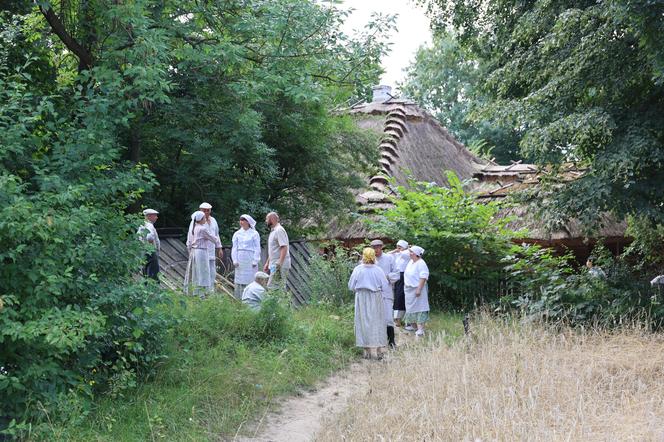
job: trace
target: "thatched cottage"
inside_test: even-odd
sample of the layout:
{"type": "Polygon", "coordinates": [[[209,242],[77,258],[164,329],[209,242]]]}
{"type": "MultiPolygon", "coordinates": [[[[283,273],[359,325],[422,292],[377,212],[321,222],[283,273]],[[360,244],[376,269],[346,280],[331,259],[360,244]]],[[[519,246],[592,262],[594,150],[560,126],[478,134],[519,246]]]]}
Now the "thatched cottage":
{"type": "MultiPolygon", "coordinates": [[[[503,198],[512,193],[538,185],[542,172],[536,165],[516,163],[509,165],[498,165],[478,157],[459,142],[430,114],[408,99],[392,97],[390,86],[376,86],[372,102],[354,105],[347,111],[355,117],[359,127],[377,132],[380,136],[380,149],[379,172],[367,179],[367,188],[358,190],[356,197],[358,218],[354,222],[344,223],[335,220],[329,227],[327,238],[339,240],[348,245],[358,244],[370,237],[375,236],[361,219],[391,206],[390,198],[395,195],[392,181],[397,185],[406,185],[409,178],[445,185],[445,171],[452,170],[463,180],[473,178],[472,190],[477,192],[480,200],[503,198]]],[[[585,237],[584,231],[577,221],[571,221],[555,231],[546,231],[525,206],[507,210],[505,215],[516,215],[515,228],[526,228],[530,234],[522,241],[574,250],[581,259],[587,255],[596,241],[585,237]]],[[[630,241],[625,236],[625,224],[606,216],[598,236],[617,253],[630,241]]],[[[564,171],[561,181],[570,181],[582,175],[584,171],[569,165],[564,171]]]]}

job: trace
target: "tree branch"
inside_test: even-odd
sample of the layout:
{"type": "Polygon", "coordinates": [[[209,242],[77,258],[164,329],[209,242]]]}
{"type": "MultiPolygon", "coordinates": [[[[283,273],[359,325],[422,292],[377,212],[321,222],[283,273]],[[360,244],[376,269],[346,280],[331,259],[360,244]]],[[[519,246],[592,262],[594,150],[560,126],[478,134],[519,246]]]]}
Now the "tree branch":
{"type": "Polygon", "coordinates": [[[50,5],[45,8],[43,5],[39,7],[40,11],[43,15],[53,31],[67,48],[79,58],[79,70],[92,68],[93,60],[91,53],[82,46],[68,33],[59,17],[55,13],[50,5]]]}

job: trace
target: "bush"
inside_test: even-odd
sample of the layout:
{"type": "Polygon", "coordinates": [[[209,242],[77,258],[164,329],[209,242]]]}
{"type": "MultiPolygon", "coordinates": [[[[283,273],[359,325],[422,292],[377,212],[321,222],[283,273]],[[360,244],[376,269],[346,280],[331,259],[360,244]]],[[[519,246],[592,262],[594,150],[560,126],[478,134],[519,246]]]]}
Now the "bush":
{"type": "Polygon", "coordinates": [[[612,326],[627,321],[646,320],[654,327],[659,327],[664,317],[664,310],[656,293],[625,261],[623,257],[613,258],[608,251],[600,245],[592,253],[597,257],[595,264],[600,265],[607,273],[607,278],[592,276],[584,268],[579,271],[574,268],[574,257],[569,254],[558,256],[553,250],[534,245],[513,246],[512,251],[504,260],[513,288],[513,294],[501,298],[499,310],[510,311],[515,308],[528,318],[567,322],[573,325],[590,325],[612,326]]]}
{"type": "Polygon", "coordinates": [[[157,286],[136,276],[147,250],[134,236],[141,219],[124,213],[154,181],[144,167],[122,162],[122,142],[119,138],[127,113],[121,102],[115,103],[91,82],[43,95],[29,86],[29,75],[22,75],[21,69],[6,69],[0,52],[0,179],[0,298],[4,306],[0,312],[0,430],[6,434],[20,434],[23,422],[36,421],[47,416],[52,420],[70,408],[62,404],[85,403],[97,392],[112,388],[118,391],[148,373],[161,355],[162,334],[169,322],[159,309],[165,300],[157,286]]]}
{"type": "Polygon", "coordinates": [[[453,172],[447,172],[449,187],[440,187],[434,183],[410,182],[409,187],[398,187],[399,197],[394,200],[395,207],[386,211],[377,229],[392,238],[404,238],[410,243],[423,247],[426,251],[423,257],[430,269],[429,300],[433,306],[461,309],[471,308],[476,304],[495,300],[498,294],[497,286],[504,276],[501,261],[511,247],[511,239],[518,234],[507,228],[508,219],[499,217],[498,212],[502,205],[496,202],[479,203],[475,195],[464,190],[464,185],[453,172]]]}
{"type": "Polygon", "coordinates": [[[348,283],[351,274],[358,261],[352,257],[348,250],[342,247],[337,243],[331,242],[323,246],[331,251],[325,255],[314,254],[309,261],[307,272],[309,276],[308,285],[310,292],[310,303],[328,303],[333,305],[340,306],[347,304],[352,301],[352,294],[348,289],[348,283]]]}

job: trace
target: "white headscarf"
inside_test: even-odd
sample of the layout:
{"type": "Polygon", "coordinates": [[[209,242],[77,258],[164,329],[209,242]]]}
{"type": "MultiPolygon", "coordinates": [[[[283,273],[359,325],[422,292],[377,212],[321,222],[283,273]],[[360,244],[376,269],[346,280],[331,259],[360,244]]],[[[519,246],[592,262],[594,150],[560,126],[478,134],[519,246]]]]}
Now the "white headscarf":
{"type": "Polygon", "coordinates": [[[191,216],[191,221],[187,232],[188,236],[188,245],[190,240],[193,240],[193,237],[191,237],[192,232],[194,224],[194,223],[199,221],[206,215],[201,211],[195,211],[191,216]]]}
{"type": "Polygon", "coordinates": [[[407,241],[403,240],[399,240],[396,245],[404,249],[408,249],[409,245],[407,241]]]}
{"type": "Polygon", "coordinates": [[[423,254],[425,250],[421,247],[415,245],[410,247],[410,251],[419,257],[421,257],[423,254]]]}
{"type": "Polygon", "coordinates": [[[250,215],[246,214],[243,214],[239,217],[246,220],[249,224],[251,229],[254,229],[256,224],[256,222],[250,215]]]}

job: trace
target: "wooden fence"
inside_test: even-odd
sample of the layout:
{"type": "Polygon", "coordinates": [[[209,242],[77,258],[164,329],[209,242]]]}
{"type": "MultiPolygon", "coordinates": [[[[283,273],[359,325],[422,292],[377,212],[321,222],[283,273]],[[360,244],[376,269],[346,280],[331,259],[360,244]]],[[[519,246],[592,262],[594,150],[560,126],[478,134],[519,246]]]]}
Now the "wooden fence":
{"type": "MultiPolygon", "coordinates": [[[[161,283],[166,287],[172,290],[182,290],[188,259],[188,252],[180,230],[159,231],[161,242],[160,261],[161,283]]],[[[297,306],[305,304],[309,298],[309,262],[313,253],[317,253],[314,247],[309,244],[304,240],[294,240],[289,242],[292,266],[287,279],[287,288],[293,296],[293,303],[297,306]]],[[[217,258],[216,290],[231,296],[234,290],[233,277],[234,268],[232,264],[230,247],[224,247],[224,255],[222,259],[217,258]]],[[[263,244],[259,268],[261,268],[267,257],[267,247],[263,244]]]]}

